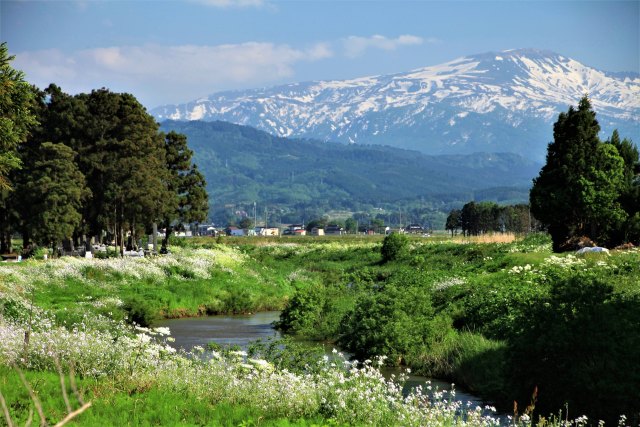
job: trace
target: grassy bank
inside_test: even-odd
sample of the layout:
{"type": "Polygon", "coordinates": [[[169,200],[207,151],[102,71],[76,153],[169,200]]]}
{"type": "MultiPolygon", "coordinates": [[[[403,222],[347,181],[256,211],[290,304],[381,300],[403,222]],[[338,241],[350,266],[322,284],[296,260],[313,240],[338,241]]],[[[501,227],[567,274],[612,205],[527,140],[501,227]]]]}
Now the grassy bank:
{"type": "Polygon", "coordinates": [[[284,309],[279,327],[291,334],[307,339],[335,342],[362,360],[385,356],[385,364],[402,364],[426,375],[445,378],[503,404],[508,412],[518,400],[520,415],[530,403],[533,390],[538,388],[534,417],[562,411],[571,419],[586,413],[615,425],[620,414],[628,415],[628,426],[637,421],[640,374],[634,360],[640,360],[640,253],[636,251],[615,252],[608,256],[554,256],[544,236],[514,241],[512,236],[487,243],[445,238],[412,238],[398,257],[383,264],[380,252],[382,237],[350,237],[251,239],[191,239],[174,248],[170,256],[139,259],[64,259],[0,265],[0,364],[4,366],[0,391],[12,396],[11,416],[24,421],[32,404],[25,390],[12,394],[18,375],[7,367],[16,363],[59,400],[48,411],[52,420],[68,412],[56,391],[55,357],[67,361],[66,376],[72,363],[82,389],[97,406],[81,417],[89,425],[121,425],[124,420],[110,419],[105,404],[123,408],[116,417],[135,408],[146,408],[127,424],[199,424],[224,425],[223,418],[267,425],[353,424],[422,425],[429,419],[436,425],[452,425],[468,419],[471,425],[492,425],[478,413],[459,414],[453,402],[442,404],[443,412],[416,395],[412,404],[394,392],[396,385],[386,383],[381,390],[375,369],[352,365],[324,366],[293,372],[280,362],[286,355],[271,356],[265,372],[247,356],[223,356],[212,365],[172,352],[157,332],[133,330],[129,324],[152,325],[157,318],[284,309]],[[25,331],[29,333],[28,357],[23,355],[25,331]],[[273,403],[255,398],[273,393],[273,403]]]}
{"type": "MultiPolygon", "coordinates": [[[[346,258],[341,275],[319,287],[299,289],[283,313],[281,327],[287,332],[320,340],[333,340],[360,359],[383,354],[389,356],[388,363],[406,365],[425,375],[446,378],[496,402],[507,412],[516,400],[522,409],[530,404],[532,393],[536,390],[536,414],[545,415],[562,410],[573,416],[585,414],[614,424],[623,412],[640,423],[640,407],[635,390],[640,389],[640,369],[634,360],[640,360],[640,253],[636,250],[581,256],[552,254],[545,236],[532,236],[527,239],[510,243],[483,243],[418,240],[408,240],[409,247],[395,260],[383,264],[379,258],[359,254],[349,257],[347,250],[337,249],[328,259],[346,258]]],[[[314,251],[296,253],[300,265],[316,263],[314,251]]]]}

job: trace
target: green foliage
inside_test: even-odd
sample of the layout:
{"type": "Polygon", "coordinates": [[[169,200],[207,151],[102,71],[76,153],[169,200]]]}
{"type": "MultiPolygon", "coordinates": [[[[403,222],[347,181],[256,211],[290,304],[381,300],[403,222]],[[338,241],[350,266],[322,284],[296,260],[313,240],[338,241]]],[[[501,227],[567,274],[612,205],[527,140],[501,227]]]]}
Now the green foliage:
{"type": "Polygon", "coordinates": [[[446,378],[456,384],[464,384],[469,391],[482,396],[490,396],[493,401],[501,404],[510,403],[505,369],[506,353],[507,348],[504,341],[494,340],[489,339],[478,333],[452,331],[431,345],[428,352],[421,353],[413,363],[414,369],[428,376],[439,378],[446,378]]]}
{"type": "Polygon", "coordinates": [[[148,300],[137,296],[135,296],[125,301],[122,308],[127,315],[128,320],[133,323],[143,327],[150,327],[158,318],[158,308],[153,306],[148,300]]]}
{"type": "MultiPolygon", "coordinates": [[[[172,133],[165,138],[155,121],[132,95],[113,93],[106,89],[94,90],[90,94],[68,95],[53,84],[43,91],[36,90],[35,101],[20,108],[36,116],[39,122],[19,149],[7,147],[7,155],[17,152],[24,167],[15,180],[21,191],[1,196],[0,233],[3,252],[7,250],[6,231],[12,226],[22,233],[25,247],[33,238],[38,242],[51,243],[73,235],[78,245],[79,236],[100,236],[108,230],[110,239],[116,238],[118,246],[124,247],[124,234],[131,232],[134,241],[155,223],[165,220],[168,225],[174,221],[194,222],[206,220],[207,208],[206,182],[191,159],[185,136],[172,133]]],[[[0,186],[2,182],[2,157],[0,157],[0,186]]]]}
{"type": "Polygon", "coordinates": [[[531,212],[546,226],[552,237],[554,250],[558,251],[570,238],[585,236],[603,245],[615,245],[621,243],[623,225],[630,214],[634,215],[635,211],[625,210],[620,202],[621,196],[628,193],[630,178],[630,171],[637,162],[638,153],[627,146],[623,147],[616,133],[611,144],[604,144],[597,138],[600,128],[588,98],[581,99],[577,110],[570,106],[568,113],[561,113],[554,125],[554,142],[548,146],[547,162],[536,179],[530,193],[531,212]],[[622,157],[619,151],[619,147],[624,152],[622,157]]]}
{"type": "Polygon", "coordinates": [[[44,142],[25,161],[25,171],[30,173],[21,178],[19,187],[21,194],[16,196],[22,205],[20,210],[24,219],[23,227],[30,230],[33,238],[37,244],[55,247],[66,238],[71,238],[82,219],[81,213],[82,205],[89,197],[90,193],[86,186],[84,175],[80,172],[74,160],[76,154],[67,145],[44,142]]]}
{"type": "Polygon", "coordinates": [[[501,339],[512,336],[521,328],[522,319],[531,305],[535,305],[546,292],[543,287],[523,286],[522,277],[514,274],[503,274],[502,277],[492,277],[488,283],[479,280],[466,286],[467,290],[463,302],[462,315],[454,318],[456,329],[476,331],[491,339],[501,339]]]}
{"type": "Polygon", "coordinates": [[[18,145],[24,142],[30,129],[37,124],[32,108],[34,97],[33,90],[25,80],[22,72],[11,67],[10,63],[16,58],[8,54],[7,42],[1,42],[0,47],[0,92],[0,190],[6,190],[12,188],[7,175],[12,171],[20,167],[20,161],[17,155],[18,145]]]}
{"type": "Polygon", "coordinates": [[[318,362],[325,356],[326,350],[324,347],[313,343],[297,341],[286,336],[282,338],[276,339],[259,340],[251,343],[247,351],[249,357],[263,359],[271,363],[278,369],[282,369],[299,374],[309,373],[313,372],[318,373],[322,366],[318,362]]]}
{"type": "Polygon", "coordinates": [[[385,237],[381,248],[382,262],[386,263],[387,262],[398,260],[400,258],[406,253],[409,243],[407,236],[402,234],[395,233],[391,233],[385,237]]]}
{"type": "Polygon", "coordinates": [[[395,365],[414,356],[416,350],[427,346],[434,334],[433,325],[434,310],[431,304],[431,299],[421,276],[405,271],[395,274],[381,288],[374,288],[357,299],[353,312],[347,314],[342,323],[340,341],[340,345],[360,360],[375,356],[388,356],[388,364],[395,365]]]}
{"type": "Polygon", "coordinates": [[[191,163],[193,152],[187,147],[187,137],[172,131],[167,134],[164,139],[164,156],[168,172],[167,187],[167,192],[164,209],[163,224],[167,231],[163,244],[164,249],[167,245],[167,240],[174,222],[183,223],[202,222],[207,218],[208,204],[205,181],[203,176],[198,170],[196,165],[191,163]]]}
{"type": "Polygon", "coordinates": [[[21,160],[18,152],[20,147],[25,141],[29,132],[38,124],[33,109],[35,102],[34,90],[24,79],[24,75],[21,71],[13,69],[10,64],[16,57],[9,55],[6,42],[1,42],[0,47],[0,253],[6,253],[12,250],[11,239],[12,229],[17,217],[15,207],[10,198],[12,194],[13,184],[15,172],[21,168],[21,160]]]}
{"type": "Polygon", "coordinates": [[[638,411],[637,392],[640,388],[640,373],[637,363],[640,358],[640,315],[638,294],[617,294],[607,280],[588,272],[561,278],[553,283],[549,296],[531,306],[521,321],[521,331],[511,343],[510,356],[511,372],[515,387],[522,397],[536,385],[540,391],[537,407],[544,413],[555,409],[567,403],[572,414],[589,413],[593,417],[614,424],[621,413],[634,414],[638,411]]]}
{"type": "Polygon", "coordinates": [[[449,212],[449,214],[446,219],[445,230],[450,231],[452,236],[454,235],[461,226],[461,211],[458,209],[454,209],[449,212]]]}

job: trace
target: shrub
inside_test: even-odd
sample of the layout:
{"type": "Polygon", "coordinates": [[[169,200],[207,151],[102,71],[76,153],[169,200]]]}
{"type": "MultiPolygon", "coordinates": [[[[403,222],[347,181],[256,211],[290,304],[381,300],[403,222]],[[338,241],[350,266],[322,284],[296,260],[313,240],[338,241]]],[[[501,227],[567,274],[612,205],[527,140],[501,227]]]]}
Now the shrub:
{"type": "Polygon", "coordinates": [[[429,343],[434,332],[434,310],[431,304],[430,294],[425,286],[421,286],[421,276],[407,271],[397,274],[387,283],[366,293],[356,302],[354,310],[346,315],[341,326],[341,336],[339,343],[346,350],[353,353],[356,358],[365,358],[373,356],[389,356],[388,363],[392,365],[399,364],[423,350],[429,343]]]}
{"type": "Polygon", "coordinates": [[[151,303],[139,297],[134,296],[124,302],[123,309],[127,314],[128,320],[132,323],[145,327],[149,327],[158,317],[158,312],[157,308],[153,307],[151,303]]]}
{"type": "Polygon", "coordinates": [[[522,331],[512,343],[510,353],[510,362],[514,388],[519,390],[521,398],[526,402],[526,397],[536,385],[539,391],[537,408],[543,413],[554,410],[568,403],[569,410],[576,414],[589,413],[592,418],[605,420],[607,424],[615,424],[620,413],[638,414],[637,392],[640,388],[640,369],[637,362],[640,358],[640,310],[640,295],[613,293],[613,287],[595,274],[587,272],[560,279],[553,283],[550,295],[539,303],[531,306],[521,325],[522,331]]]}
{"type": "Polygon", "coordinates": [[[395,233],[385,236],[381,249],[382,261],[386,263],[387,262],[396,260],[400,258],[406,251],[408,247],[408,239],[406,235],[395,233]]]}

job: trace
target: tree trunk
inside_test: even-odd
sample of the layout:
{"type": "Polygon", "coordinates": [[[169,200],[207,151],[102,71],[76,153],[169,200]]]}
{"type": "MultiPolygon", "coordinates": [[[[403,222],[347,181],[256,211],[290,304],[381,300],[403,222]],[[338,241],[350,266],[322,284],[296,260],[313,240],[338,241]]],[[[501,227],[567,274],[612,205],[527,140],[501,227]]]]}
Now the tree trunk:
{"type": "Polygon", "coordinates": [[[168,220],[166,223],[167,224],[164,237],[162,243],[161,253],[165,253],[165,255],[168,251],[168,244],[169,236],[172,230],[172,228],[168,220]]]}
{"type": "Polygon", "coordinates": [[[0,253],[10,253],[12,248],[11,247],[11,240],[10,233],[4,230],[3,230],[1,231],[0,232],[0,253]]]}
{"type": "Polygon", "coordinates": [[[152,234],[153,232],[152,238],[153,250],[154,254],[157,254],[157,223],[154,222],[152,228],[152,234]]]}

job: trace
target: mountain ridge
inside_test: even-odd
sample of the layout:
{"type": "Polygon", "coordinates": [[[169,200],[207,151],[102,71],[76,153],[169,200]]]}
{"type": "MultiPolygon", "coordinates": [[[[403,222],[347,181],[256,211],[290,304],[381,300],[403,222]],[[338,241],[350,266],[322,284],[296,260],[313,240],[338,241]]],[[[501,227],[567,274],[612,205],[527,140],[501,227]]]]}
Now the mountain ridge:
{"type": "Polygon", "coordinates": [[[207,179],[212,215],[217,223],[225,223],[225,206],[244,207],[249,210],[255,201],[288,216],[289,222],[299,221],[313,212],[318,216],[336,208],[356,211],[403,206],[406,213],[409,206],[422,206],[441,220],[451,207],[459,207],[470,200],[491,200],[503,202],[524,202],[528,196],[528,190],[541,165],[513,153],[479,153],[467,155],[451,155],[431,156],[418,152],[379,145],[347,144],[308,140],[300,140],[278,137],[250,127],[217,121],[164,121],[161,128],[164,132],[173,131],[185,134],[194,153],[194,160],[207,179]]]}
{"type": "Polygon", "coordinates": [[[552,124],[558,113],[577,103],[588,92],[606,138],[616,127],[623,136],[634,138],[640,133],[640,76],[627,73],[622,77],[592,68],[554,52],[531,49],[519,49],[500,52],[490,52],[458,58],[443,64],[419,68],[406,72],[344,80],[303,82],[258,89],[218,92],[190,103],[154,108],[150,112],[159,120],[222,120],[255,127],[278,136],[356,143],[381,144],[420,151],[429,154],[469,154],[475,152],[514,152],[542,160],[552,132],[552,124]]]}

